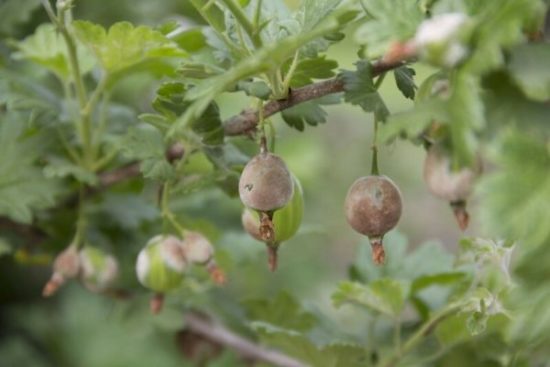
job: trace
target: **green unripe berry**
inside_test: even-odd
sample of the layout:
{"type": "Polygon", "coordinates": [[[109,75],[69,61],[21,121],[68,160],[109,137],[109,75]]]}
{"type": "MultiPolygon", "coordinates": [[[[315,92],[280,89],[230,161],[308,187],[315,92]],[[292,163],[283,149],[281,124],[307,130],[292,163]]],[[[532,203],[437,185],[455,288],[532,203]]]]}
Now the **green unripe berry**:
{"type": "Polygon", "coordinates": [[[183,249],[182,241],[176,237],[169,235],[153,237],[140,252],[137,259],[136,266],[136,270],[137,276],[141,284],[148,288],[157,292],[166,292],[178,287],[181,283],[183,279],[183,273],[187,265],[183,249]]]}
{"type": "Polygon", "coordinates": [[[118,263],[114,257],[94,247],[87,246],[79,252],[81,270],[80,273],[80,279],[86,288],[93,292],[100,292],[104,291],[110,287],[116,279],[118,275],[118,263]]]}
{"type": "MultiPolygon", "coordinates": [[[[304,208],[303,191],[300,183],[296,177],[292,176],[294,188],[292,198],[285,206],[274,213],[273,218],[273,223],[275,234],[274,243],[280,243],[289,239],[295,235],[301,224],[304,208]]],[[[242,215],[242,223],[244,228],[251,236],[260,241],[262,240],[259,230],[260,224],[260,217],[257,212],[247,208],[245,208],[242,215]]]]}

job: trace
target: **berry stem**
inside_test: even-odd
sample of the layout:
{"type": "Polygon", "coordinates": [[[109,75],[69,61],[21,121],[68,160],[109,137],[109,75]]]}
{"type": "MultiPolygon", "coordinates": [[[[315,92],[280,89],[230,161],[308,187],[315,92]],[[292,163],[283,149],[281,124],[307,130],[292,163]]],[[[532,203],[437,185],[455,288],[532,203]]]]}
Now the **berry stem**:
{"type": "Polygon", "coordinates": [[[150,309],[151,313],[155,314],[155,315],[159,313],[162,309],[164,304],[164,294],[162,293],[155,293],[150,300],[150,309]]]}
{"type": "Polygon", "coordinates": [[[377,136],[378,130],[378,119],[375,114],[374,123],[373,136],[372,151],[371,174],[374,175],[379,175],[378,158],[377,136]]]}
{"type": "Polygon", "coordinates": [[[278,263],[278,244],[267,244],[268,262],[269,269],[272,273],[273,272],[277,269],[278,263]]]}

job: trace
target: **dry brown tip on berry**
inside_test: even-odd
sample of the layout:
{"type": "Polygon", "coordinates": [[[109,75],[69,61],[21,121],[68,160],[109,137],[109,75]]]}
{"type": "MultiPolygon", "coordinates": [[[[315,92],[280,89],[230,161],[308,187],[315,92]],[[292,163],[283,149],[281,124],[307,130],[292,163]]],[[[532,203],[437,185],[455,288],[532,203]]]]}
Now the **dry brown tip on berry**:
{"type": "Polygon", "coordinates": [[[369,239],[371,244],[372,250],[372,258],[375,265],[380,265],[384,264],[385,260],[385,250],[384,252],[382,237],[375,237],[369,239]]]}
{"type": "Polygon", "coordinates": [[[150,300],[150,309],[151,313],[155,315],[160,313],[163,307],[164,303],[164,294],[162,293],[155,293],[150,300]]]}
{"type": "Polygon", "coordinates": [[[454,202],[451,202],[450,204],[452,208],[454,215],[461,230],[464,231],[466,230],[469,224],[469,215],[466,208],[466,201],[458,201],[454,202]]]}
{"type": "Polygon", "coordinates": [[[42,294],[43,297],[49,297],[56,293],[59,288],[65,283],[65,279],[61,274],[57,273],[53,273],[51,278],[50,279],[46,284],[43,289],[42,294]]]}
{"type": "Polygon", "coordinates": [[[218,266],[214,260],[211,260],[207,265],[207,271],[208,271],[213,282],[217,284],[217,285],[221,285],[225,284],[227,280],[225,274],[222,269],[218,266]]]}

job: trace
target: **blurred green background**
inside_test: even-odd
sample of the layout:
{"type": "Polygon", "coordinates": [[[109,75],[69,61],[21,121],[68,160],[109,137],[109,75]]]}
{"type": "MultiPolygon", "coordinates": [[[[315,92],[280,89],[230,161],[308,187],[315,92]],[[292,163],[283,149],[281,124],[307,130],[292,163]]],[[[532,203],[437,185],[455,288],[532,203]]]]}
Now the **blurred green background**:
{"type": "MultiPolygon", "coordinates": [[[[70,284],[51,299],[41,299],[40,292],[50,273],[50,266],[21,263],[11,256],[0,256],[0,366],[80,366],[84,367],[147,366],[185,366],[177,333],[183,326],[181,305],[200,305],[204,311],[224,315],[228,324],[246,334],[239,322],[244,317],[237,303],[242,300],[274,297],[283,289],[300,299],[311,312],[323,315],[326,331],[319,330],[319,341],[330,334],[357,339],[365,327],[362,314],[350,308],[337,310],[331,305],[330,296],[338,282],[347,277],[348,267],[355,258],[370,262],[370,250],[367,239],[354,232],[344,220],[343,203],[348,188],[355,179],[370,172],[373,121],[371,116],[350,105],[328,106],[327,123],[307,128],[303,133],[290,129],[277,116],[273,119],[277,135],[276,152],[283,157],[304,186],[306,209],[300,233],[284,244],[280,251],[279,268],[275,274],[267,271],[265,247],[246,235],[240,227],[241,202],[228,197],[220,189],[209,189],[181,199],[174,198],[173,206],[182,219],[208,232],[218,250],[218,260],[227,273],[230,282],[222,289],[200,291],[200,285],[191,284],[168,298],[166,308],[160,316],[151,316],[148,310],[148,293],[135,281],[133,263],[138,251],[158,229],[153,220],[142,222],[129,236],[128,231],[118,233],[107,240],[97,233],[98,242],[108,242],[107,247],[117,254],[123,266],[123,281],[140,291],[132,300],[116,300],[91,294],[77,284],[70,284]]],[[[423,148],[399,141],[380,149],[380,170],[397,183],[403,195],[404,209],[397,231],[387,237],[386,248],[393,243],[407,241],[409,251],[426,241],[437,241],[452,252],[461,236],[449,206],[429,194],[422,180],[423,148]]],[[[183,22],[200,22],[191,6],[184,1],[166,0],[162,1],[130,0],[108,1],[78,0],[74,18],[90,20],[107,26],[117,21],[127,20],[137,24],[157,25],[173,19],[183,22]]],[[[0,24],[4,20],[3,38],[22,39],[47,19],[36,0],[0,2],[0,24]],[[19,18],[13,15],[27,7],[32,10],[19,18]]],[[[146,77],[132,77],[116,89],[114,101],[132,106],[134,116],[151,110],[150,103],[158,82],[146,77]]],[[[390,111],[397,112],[412,107],[412,101],[405,99],[394,86],[393,76],[388,75],[381,90],[390,111]]],[[[341,68],[351,68],[358,48],[348,39],[329,50],[328,57],[337,60],[341,68]]],[[[244,94],[219,98],[222,117],[229,117],[249,106],[244,94]]],[[[147,184],[141,188],[143,200],[138,210],[149,210],[155,218],[154,189],[147,184]]],[[[232,352],[225,352],[212,366],[232,366],[240,364],[232,352]]],[[[95,202],[99,217],[111,198],[104,195],[95,202]]],[[[478,234],[475,203],[471,208],[472,222],[468,234],[478,234]]],[[[239,146],[253,154],[255,146],[245,138],[237,138],[239,146]]],[[[417,81],[421,82],[431,71],[426,68],[417,68],[417,81]]],[[[59,250],[67,244],[60,239],[53,247],[59,250]]],[[[296,7],[299,1],[286,1],[290,7],[296,7]]],[[[116,217],[102,219],[116,222],[116,217]]]]}

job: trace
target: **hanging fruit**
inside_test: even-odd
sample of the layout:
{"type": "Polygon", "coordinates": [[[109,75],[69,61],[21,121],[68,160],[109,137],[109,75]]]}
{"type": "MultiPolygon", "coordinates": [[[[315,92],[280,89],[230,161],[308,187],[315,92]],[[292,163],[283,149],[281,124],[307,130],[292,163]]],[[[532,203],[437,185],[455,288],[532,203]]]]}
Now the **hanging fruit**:
{"type": "Polygon", "coordinates": [[[386,176],[370,175],[356,180],[349,189],[345,202],[345,210],[346,218],[348,222],[354,230],[369,237],[372,248],[372,256],[374,263],[378,265],[384,263],[385,259],[385,253],[383,247],[383,236],[389,231],[395,227],[400,218],[402,210],[402,201],[400,191],[393,181],[386,176]]]}
{"type": "Polygon", "coordinates": [[[463,230],[467,229],[469,222],[469,215],[466,209],[467,198],[471,195],[475,181],[481,172],[481,165],[479,161],[475,162],[473,167],[466,167],[453,171],[450,155],[440,145],[432,145],[429,149],[424,164],[424,172],[423,176],[428,188],[433,195],[450,203],[459,226],[463,230]]]}

